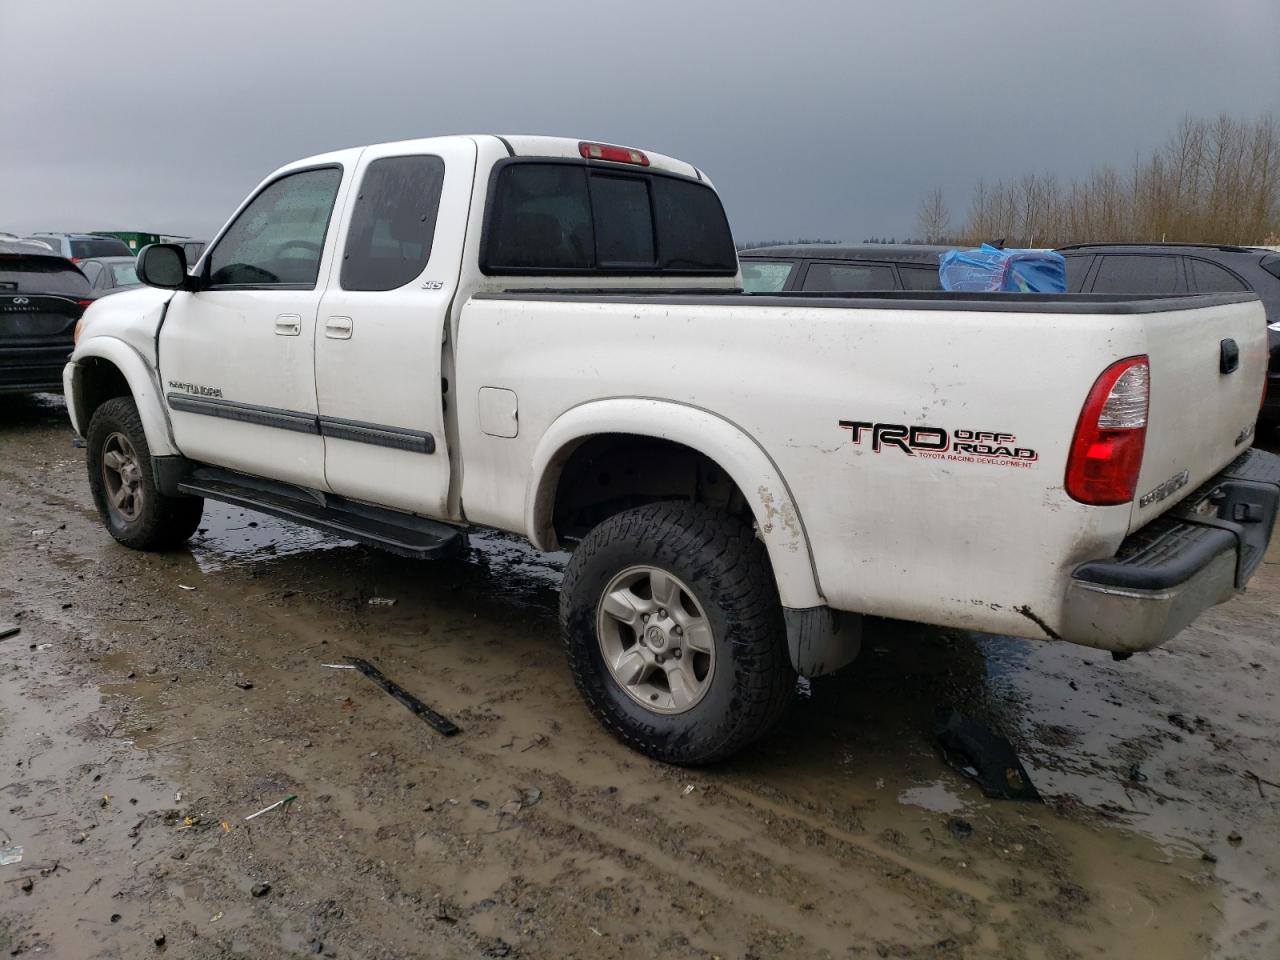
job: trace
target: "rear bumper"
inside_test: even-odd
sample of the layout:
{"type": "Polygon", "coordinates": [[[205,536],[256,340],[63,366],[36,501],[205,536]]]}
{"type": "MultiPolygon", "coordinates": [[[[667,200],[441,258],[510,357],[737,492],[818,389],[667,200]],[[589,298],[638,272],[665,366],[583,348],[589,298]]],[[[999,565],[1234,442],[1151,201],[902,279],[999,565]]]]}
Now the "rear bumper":
{"type": "Polygon", "coordinates": [[[63,381],[63,368],[74,346],[73,338],[60,336],[43,342],[18,346],[7,346],[0,342],[0,393],[61,392],[63,381]]]}
{"type": "Polygon", "coordinates": [[[1126,539],[1113,559],[1087,562],[1075,569],[1067,589],[1062,637],[1068,641],[1119,652],[1148,650],[1169,640],[1204,611],[1243,590],[1265,554],[1280,506],[1280,457],[1257,449],[1248,451],[1174,509],[1126,539]]]}

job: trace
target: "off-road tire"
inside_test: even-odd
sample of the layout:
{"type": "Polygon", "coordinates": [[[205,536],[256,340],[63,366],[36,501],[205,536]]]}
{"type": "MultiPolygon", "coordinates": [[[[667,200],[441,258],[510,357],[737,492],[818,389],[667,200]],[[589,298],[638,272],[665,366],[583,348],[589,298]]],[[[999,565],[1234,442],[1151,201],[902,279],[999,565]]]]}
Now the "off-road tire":
{"type": "Polygon", "coordinates": [[[574,552],[563,579],[560,602],[561,629],[570,667],[581,694],[602,725],[624,744],[658,760],[681,765],[702,765],[726,758],[760,738],[777,723],[794,695],[796,679],[787,651],[781,608],[768,556],[752,527],[733,516],[693,502],[662,502],[628,510],[606,520],[589,532],[574,552]],[[686,583],[712,626],[717,664],[704,697],[683,713],[665,714],[647,709],[625,692],[605,661],[597,634],[598,610],[606,587],[618,573],[639,564],[659,567],[686,583]]]}
{"type": "Polygon", "coordinates": [[[134,549],[152,551],[172,548],[186,541],[197,529],[203,512],[204,498],[185,496],[165,496],[155,485],[149,448],[135,403],[131,397],[116,397],[104,402],[93,414],[87,431],[86,458],[89,486],[100,516],[111,535],[122,544],[134,549]],[[141,504],[134,519],[128,520],[117,513],[109,503],[107,485],[103,467],[104,445],[114,434],[123,434],[136,453],[140,480],[141,504]]]}

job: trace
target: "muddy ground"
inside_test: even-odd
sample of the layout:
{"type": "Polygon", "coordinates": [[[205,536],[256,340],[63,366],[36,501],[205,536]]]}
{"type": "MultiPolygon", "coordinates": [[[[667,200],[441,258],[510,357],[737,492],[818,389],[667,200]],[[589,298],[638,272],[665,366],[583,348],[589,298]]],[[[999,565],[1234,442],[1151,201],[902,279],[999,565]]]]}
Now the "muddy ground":
{"type": "Polygon", "coordinates": [[[0,621],[22,628],[0,646],[0,847],[22,846],[22,861],[0,866],[0,943],[4,955],[70,958],[192,957],[846,958],[1280,957],[1280,653],[1277,649],[1280,551],[1274,548],[1248,594],[1212,612],[1165,649],[1120,663],[1089,649],[879,622],[870,625],[862,657],[850,670],[801,690],[785,724],[755,751],[713,769],[690,771],[654,764],[611,741],[579,702],[560,652],[555,615],[559,565],[500,535],[476,536],[465,558],[431,564],[403,560],[212,503],[191,549],[149,556],[118,547],[98,524],[60,399],[5,400],[0,405],[0,621]],[[992,801],[938,758],[930,734],[938,708],[956,707],[1005,731],[1017,745],[1046,804],[992,801]],[[445,740],[358,672],[325,667],[349,655],[366,658],[463,727],[445,740]],[[253,820],[245,816],[289,795],[297,800],[253,820]]]}

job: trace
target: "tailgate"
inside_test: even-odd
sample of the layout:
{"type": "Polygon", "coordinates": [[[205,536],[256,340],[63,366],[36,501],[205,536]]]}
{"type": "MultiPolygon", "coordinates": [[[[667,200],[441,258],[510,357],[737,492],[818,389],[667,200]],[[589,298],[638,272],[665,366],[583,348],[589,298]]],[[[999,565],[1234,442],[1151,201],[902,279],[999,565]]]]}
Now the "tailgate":
{"type": "Polygon", "coordinates": [[[1150,401],[1146,446],[1130,520],[1130,532],[1144,526],[1213,476],[1251,444],[1262,392],[1268,357],[1267,329],[1263,305],[1254,296],[1220,295],[1171,301],[1186,308],[1145,314],[1147,349],[1151,370],[1150,401]],[[1234,370],[1229,370],[1233,343],[1239,357],[1234,370]]]}

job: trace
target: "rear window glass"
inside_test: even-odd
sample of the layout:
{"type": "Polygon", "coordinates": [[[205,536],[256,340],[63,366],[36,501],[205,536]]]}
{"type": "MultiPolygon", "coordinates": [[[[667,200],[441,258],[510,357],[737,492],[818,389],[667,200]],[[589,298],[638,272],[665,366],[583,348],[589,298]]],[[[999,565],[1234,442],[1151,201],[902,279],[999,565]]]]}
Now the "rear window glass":
{"type": "Polygon", "coordinates": [[[351,220],[341,272],[341,287],[346,290],[379,291],[400,287],[417,277],[426,266],[430,256],[445,171],[444,161],[438,156],[404,156],[374,160],[363,175],[351,220]]]}
{"type": "Polygon", "coordinates": [[[490,200],[481,265],[487,273],[637,273],[656,272],[731,275],[737,272],[737,259],[728,224],[718,197],[706,185],[660,174],[602,170],[576,163],[519,162],[500,168],[490,200]]]}
{"type": "Polygon", "coordinates": [[[942,289],[938,267],[924,266],[910,266],[898,264],[898,272],[905,290],[924,291],[938,291],[942,289]]]}
{"type": "Polygon", "coordinates": [[[783,291],[795,266],[794,262],[781,261],[741,260],[741,265],[743,288],[746,293],[771,293],[783,291]]]}
{"type": "Polygon", "coordinates": [[[71,256],[78,259],[120,256],[132,256],[133,252],[124,241],[113,238],[96,238],[92,239],[70,239],[71,256]]]}
{"type": "Polygon", "coordinates": [[[847,264],[815,262],[810,265],[805,275],[802,289],[806,291],[829,292],[892,291],[896,286],[892,268],[886,265],[872,264],[847,264]]]}
{"type": "Polygon", "coordinates": [[[601,265],[625,265],[634,264],[652,267],[656,260],[654,238],[654,222],[647,181],[640,179],[600,176],[593,176],[590,180],[597,262],[601,265]]]}
{"type": "Polygon", "coordinates": [[[1181,292],[1182,288],[1179,258],[1175,256],[1105,255],[1098,269],[1092,292],[1143,294],[1157,294],[1181,292]]]}
{"type": "Polygon", "coordinates": [[[1191,272],[1196,291],[1201,293],[1222,292],[1236,292],[1248,290],[1247,286],[1231,273],[1220,266],[1198,258],[1192,258],[1188,261],[1191,268],[1191,272]]]}
{"type": "Polygon", "coordinates": [[[110,268],[113,276],[114,284],[116,287],[125,286],[138,285],[139,282],[136,271],[136,264],[112,264],[110,268]]]}
{"type": "Polygon", "coordinates": [[[87,295],[90,291],[90,284],[83,274],[69,261],[56,256],[35,256],[0,254],[0,294],[17,293],[37,293],[78,296],[87,295]]]}

